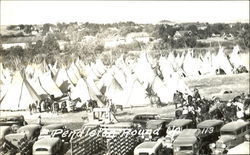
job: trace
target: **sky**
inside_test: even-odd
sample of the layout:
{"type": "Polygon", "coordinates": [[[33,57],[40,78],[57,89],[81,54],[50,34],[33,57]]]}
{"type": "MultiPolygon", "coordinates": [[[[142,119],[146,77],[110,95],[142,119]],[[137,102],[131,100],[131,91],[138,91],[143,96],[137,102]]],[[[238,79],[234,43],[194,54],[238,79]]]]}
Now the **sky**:
{"type": "Polygon", "coordinates": [[[236,22],[240,21],[249,22],[249,1],[173,1],[16,1],[10,0],[12,1],[1,0],[1,25],[20,24],[38,24],[64,22],[83,22],[106,23],[111,23],[123,21],[133,21],[137,23],[156,23],[162,20],[168,20],[176,22],[207,22],[211,23],[222,22],[236,22]]]}

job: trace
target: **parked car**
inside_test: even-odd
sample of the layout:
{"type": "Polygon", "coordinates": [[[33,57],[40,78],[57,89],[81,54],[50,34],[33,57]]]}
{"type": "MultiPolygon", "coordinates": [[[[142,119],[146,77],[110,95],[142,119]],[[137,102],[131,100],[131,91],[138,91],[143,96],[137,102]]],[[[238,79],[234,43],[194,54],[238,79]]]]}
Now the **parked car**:
{"type": "Polygon", "coordinates": [[[143,128],[146,128],[146,125],[149,120],[155,120],[160,119],[160,116],[157,114],[139,114],[135,116],[134,115],[133,122],[133,123],[139,125],[143,128]]]}
{"type": "Polygon", "coordinates": [[[228,150],[227,154],[232,155],[240,154],[241,155],[249,155],[250,153],[250,147],[249,149],[250,144],[249,141],[246,141],[228,150]]]}
{"type": "Polygon", "coordinates": [[[174,155],[199,155],[199,153],[201,149],[201,144],[202,144],[200,139],[199,138],[200,130],[198,129],[184,129],[180,134],[175,140],[173,143],[173,149],[174,155]]]}
{"type": "Polygon", "coordinates": [[[152,141],[150,140],[155,141],[159,138],[163,136],[166,136],[166,128],[167,130],[166,125],[169,124],[172,120],[172,118],[166,118],[162,119],[154,120],[149,120],[146,124],[146,130],[150,130],[153,132],[150,134],[146,133],[143,138],[146,140],[150,141],[152,141]]]}
{"type": "Polygon", "coordinates": [[[3,144],[5,140],[5,136],[11,133],[12,131],[10,126],[0,126],[0,146],[2,146],[2,144],[3,144]]]}
{"type": "Polygon", "coordinates": [[[41,127],[40,125],[36,124],[28,124],[30,125],[26,125],[22,127],[17,130],[17,133],[25,133],[28,140],[29,138],[29,140],[33,139],[37,140],[40,133],[41,127]]]}
{"type": "Polygon", "coordinates": [[[228,152],[228,150],[243,142],[244,142],[245,138],[246,135],[249,134],[250,130],[250,122],[239,121],[236,121],[225,124],[220,130],[220,135],[221,135],[218,140],[214,143],[210,144],[210,148],[212,149],[213,154],[217,154],[226,153],[228,152]]]}
{"type": "Polygon", "coordinates": [[[33,151],[33,155],[57,155],[62,154],[62,143],[60,138],[56,137],[46,137],[44,138],[43,138],[35,142],[32,149],[33,151]]]}
{"type": "Polygon", "coordinates": [[[10,126],[0,126],[0,152],[6,153],[4,152],[6,152],[5,147],[5,136],[11,133],[12,131],[10,126]]]}
{"type": "Polygon", "coordinates": [[[173,135],[177,134],[177,135],[181,133],[182,130],[186,129],[195,128],[194,124],[193,126],[193,121],[190,119],[177,119],[170,122],[170,123],[166,125],[167,129],[167,135],[173,135]]]}
{"type": "Polygon", "coordinates": [[[203,153],[210,152],[209,144],[211,143],[215,143],[218,139],[220,134],[220,130],[224,123],[222,120],[218,120],[214,119],[215,120],[206,120],[202,122],[197,125],[197,129],[200,129],[201,131],[199,138],[200,137],[202,141],[202,149],[203,153]]]}
{"type": "Polygon", "coordinates": [[[15,125],[22,126],[27,125],[27,121],[26,123],[23,115],[10,115],[8,116],[0,116],[0,126],[10,126],[15,125]]]}
{"type": "Polygon", "coordinates": [[[134,155],[158,155],[162,154],[162,150],[163,148],[161,142],[144,142],[140,144],[134,149],[134,155]]]}
{"type": "Polygon", "coordinates": [[[17,130],[17,133],[9,134],[5,136],[5,139],[10,143],[17,147],[19,147],[20,144],[19,144],[21,140],[30,141],[36,141],[40,133],[41,126],[39,125],[33,124],[29,124],[31,125],[26,125],[22,127],[17,130]]]}
{"type": "Polygon", "coordinates": [[[61,124],[50,124],[42,127],[39,137],[37,138],[40,139],[47,137],[52,137],[53,131],[56,132],[54,131],[58,130],[58,133],[59,133],[59,130],[62,130],[61,134],[55,134],[57,135],[55,136],[58,137],[62,138],[62,134],[65,130],[66,129],[65,125],[61,124]]]}
{"type": "Polygon", "coordinates": [[[187,129],[194,128],[193,123],[194,122],[190,119],[177,119],[170,122],[170,123],[166,125],[167,130],[166,133],[167,134],[163,139],[162,137],[163,145],[164,146],[165,146],[170,149],[172,149],[174,140],[175,140],[180,133],[185,129],[187,129]]]}
{"type": "Polygon", "coordinates": [[[217,141],[220,134],[220,130],[221,128],[224,124],[225,123],[221,120],[217,120],[215,119],[213,120],[206,120],[202,122],[197,125],[197,128],[201,130],[201,132],[200,136],[203,140],[204,141],[209,142],[207,143],[211,143],[217,141]]]}

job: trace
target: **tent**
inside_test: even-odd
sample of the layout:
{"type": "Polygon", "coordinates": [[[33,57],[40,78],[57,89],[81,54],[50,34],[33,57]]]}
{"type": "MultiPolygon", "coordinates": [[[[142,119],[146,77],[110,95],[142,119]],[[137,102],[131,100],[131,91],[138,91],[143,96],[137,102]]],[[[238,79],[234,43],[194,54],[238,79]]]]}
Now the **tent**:
{"type": "Polygon", "coordinates": [[[28,109],[30,103],[31,104],[36,102],[34,101],[38,101],[38,103],[41,99],[40,97],[33,88],[27,81],[27,80],[22,77],[20,72],[18,71],[14,74],[13,80],[9,88],[7,93],[3,99],[0,105],[0,109],[3,110],[19,110],[28,109]]]}
{"type": "Polygon", "coordinates": [[[145,87],[154,80],[155,75],[156,76],[149,62],[148,62],[146,53],[142,53],[139,58],[134,70],[136,75],[137,76],[139,81],[142,83],[144,83],[145,87]]]}
{"type": "Polygon", "coordinates": [[[212,74],[214,73],[212,69],[212,59],[211,52],[209,51],[207,51],[204,56],[200,56],[201,62],[200,71],[202,75],[208,74],[212,74]]]}
{"type": "Polygon", "coordinates": [[[159,63],[160,69],[164,78],[164,82],[167,82],[169,78],[170,79],[172,77],[172,73],[174,72],[172,65],[167,60],[165,57],[161,56],[159,59],[159,63]]]}
{"type": "Polygon", "coordinates": [[[240,56],[240,51],[239,53],[240,50],[238,45],[236,45],[235,47],[234,45],[233,51],[230,56],[230,61],[234,68],[237,68],[241,65],[243,65],[243,63],[240,56]]]}
{"type": "Polygon", "coordinates": [[[64,67],[60,68],[53,79],[54,80],[56,84],[63,93],[67,93],[67,92],[69,88],[69,87],[73,87],[73,85],[70,79],[69,78],[67,73],[64,67]]]}
{"type": "Polygon", "coordinates": [[[249,58],[249,52],[246,53],[242,53],[240,54],[240,58],[243,64],[243,66],[245,66],[249,72],[249,60],[250,56],[249,58]]]}
{"type": "Polygon", "coordinates": [[[39,81],[41,86],[47,94],[52,95],[54,95],[55,98],[60,97],[63,95],[63,94],[59,88],[57,87],[56,83],[52,80],[51,76],[51,72],[49,71],[47,72],[46,72],[39,76],[39,81]]]}
{"type": "Polygon", "coordinates": [[[129,107],[150,105],[150,101],[146,94],[146,90],[144,89],[142,85],[139,81],[138,79],[134,79],[134,81],[129,83],[128,87],[124,90],[124,96],[125,97],[121,98],[121,102],[124,107],[129,107]]]}
{"type": "Polygon", "coordinates": [[[66,69],[66,72],[68,76],[68,77],[70,80],[72,84],[77,84],[78,80],[82,77],[81,76],[77,68],[73,62],[67,71],[66,69]]]}
{"type": "Polygon", "coordinates": [[[220,68],[224,70],[226,74],[232,74],[232,69],[233,69],[225,53],[224,52],[224,48],[222,47],[220,47],[218,54],[214,57],[212,61],[213,61],[213,66],[214,72],[215,70],[220,68]]]}
{"type": "Polygon", "coordinates": [[[124,102],[122,101],[124,96],[124,90],[117,80],[116,79],[115,77],[112,77],[110,82],[111,83],[107,84],[107,86],[106,90],[105,95],[108,99],[112,99],[112,102],[115,104],[123,104],[124,102]]]}
{"type": "Polygon", "coordinates": [[[171,93],[172,95],[171,90],[170,91],[167,87],[159,77],[155,77],[155,78],[152,84],[152,88],[155,93],[157,93],[157,95],[159,98],[160,96],[161,102],[168,103],[168,102],[172,102],[173,96],[172,97],[171,93]]]}
{"type": "Polygon", "coordinates": [[[91,98],[89,94],[89,90],[87,85],[85,81],[82,78],[78,80],[77,84],[73,89],[72,87],[71,99],[73,100],[79,98],[80,98],[82,103],[84,103],[91,98]]]}
{"type": "Polygon", "coordinates": [[[183,62],[183,69],[185,72],[187,76],[195,76],[199,75],[199,68],[200,68],[197,61],[193,56],[193,52],[192,50],[188,50],[188,51],[183,62]]]}

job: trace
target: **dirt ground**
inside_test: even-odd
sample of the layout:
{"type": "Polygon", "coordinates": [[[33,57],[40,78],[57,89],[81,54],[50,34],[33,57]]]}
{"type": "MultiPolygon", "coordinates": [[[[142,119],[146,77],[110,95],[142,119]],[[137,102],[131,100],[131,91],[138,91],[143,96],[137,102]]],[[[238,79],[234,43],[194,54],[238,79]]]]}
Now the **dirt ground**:
{"type": "MultiPolygon", "coordinates": [[[[218,96],[224,100],[228,100],[233,98],[241,93],[249,93],[249,74],[240,74],[236,75],[231,75],[209,76],[202,76],[194,78],[194,77],[185,79],[186,83],[192,91],[194,87],[199,89],[201,96],[205,96],[206,98],[210,98],[213,96],[218,96]],[[232,94],[222,94],[226,91],[232,91],[232,94]]],[[[82,118],[83,117],[87,117],[87,112],[85,111],[78,112],[72,113],[61,114],[43,113],[30,115],[28,111],[16,112],[2,112],[1,110],[0,115],[4,115],[15,114],[19,113],[24,115],[25,119],[28,123],[38,123],[38,116],[41,115],[43,123],[48,124],[57,123],[61,123],[65,124],[68,128],[73,129],[79,129],[84,124],[82,118]]],[[[174,105],[169,105],[164,107],[159,108],[155,107],[146,107],[126,108],[122,111],[118,111],[116,115],[117,119],[122,122],[124,121],[128,121],[132,120],[133,116],[139,113],[157,113],[165,117],[174,117],[174,105]]]]}

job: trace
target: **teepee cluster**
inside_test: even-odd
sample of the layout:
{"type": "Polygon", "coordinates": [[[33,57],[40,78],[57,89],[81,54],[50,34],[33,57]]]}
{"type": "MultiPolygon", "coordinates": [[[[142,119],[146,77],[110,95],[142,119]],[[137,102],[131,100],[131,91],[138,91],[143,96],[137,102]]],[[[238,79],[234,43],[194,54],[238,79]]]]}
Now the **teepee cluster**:
{"type": "Polygon", "coordinates": [[[11,71],[3,66],[1,62],[0,67],[0,110],[16,110],[27,109],[30,104],[42,100],[42,96],[47,95],[53,96],[59,98],[71,91],[70,96],[72,100],[79,98],[83,104],[92,99],[97,100],[99,105],[102,105],[103,100],[99,97],[105,97],[112,100],[113,104],[119,104],[125,107],[138,106],[142,106],[150,104],[150,99],[147,90],[149,87],[160,99],[164,103],[172,102],[174,93],[178,90],[187,94],[192,94],[182,78],[186,77],[210,74],[216,74],[215,70],[220,69],[224,70],[226,74],[233,74],[233,69],[243,65],[249,70],[249,58],[248,53],[240,53],[239,47],[235,46],[232,53],[228,59],[221,46],[217,55],[207,52],[204,55],[194,56],[194,52],[191,50],[176,55],[172,52],[167,55],[156,58],[151,57],[149,53],[145,52],[141,52],[137,59],[129,59],[122,55],[117,59],[113,65],[106,67],[100,59],[95,60],[95,62],[87,63],[78,58],[68,66],[58,65],[57,63],[53,64],[45,64],[45,60],[42,64],[28,64],[25,69],[16,71],[11,71]]]}

